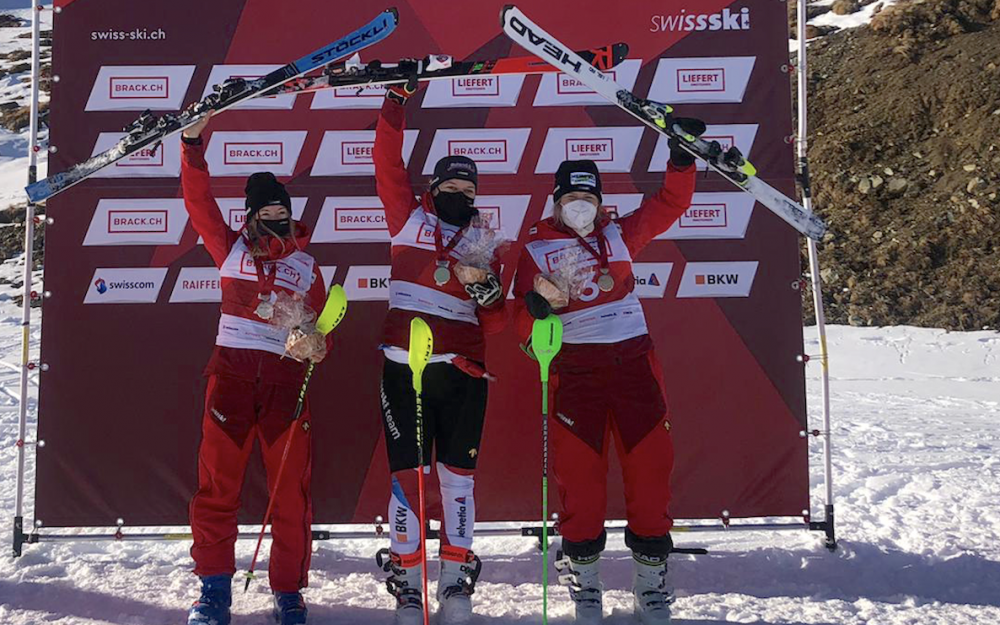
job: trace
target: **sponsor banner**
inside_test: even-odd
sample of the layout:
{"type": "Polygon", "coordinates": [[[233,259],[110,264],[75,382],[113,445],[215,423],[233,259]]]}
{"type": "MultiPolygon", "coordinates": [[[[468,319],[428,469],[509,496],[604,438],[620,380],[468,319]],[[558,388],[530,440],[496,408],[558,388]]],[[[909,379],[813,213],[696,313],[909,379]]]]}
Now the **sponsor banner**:
{"type": "Polygon", "coordinates": [[[383,205],[378,197],[339,196],[341,197],[326,197],[311,240],[314,243],[358,242],[389,242],[390,238],[385,220],[383,205]]]}
{"type": "MultiPolygon", "coordinates": [[[[759,128],[758,124],[731,124],[729,125],[709,125],[702,138],[708,141],[718,141],[721,145],[724,152],[734,145],[739,148],[741,152],[751,160],[751,151],[759,128]]],[[[648,170],[650,172],[664,172],[669,158],[668,138],[660,133],[648,170]]],[[[703,161],[697,160],[697,169],[703,171],[707,168],[703,161]]]]}
{"type": "Polygon", "coordinates": [[[343,87],[318,91],[314,93],[311,108],[315,110],[332,109],[380,109],[384,100],[386,88],[383,84],[363,86],[343,87]]]}
{"type": "MultiPolygon", "coordinates": [[[[155,150],[151,147],[144,148],[138,152],[98,171],[93,177],[102,178],[179,177],[181,162],[180,134],[165,139],[155,150]]],[[[92,157],[102,153],[115,146],[126,133],[113,133],[101,132],[98,137],[92,152],[92,157]]]]}
{"type": "MultiPolygon", "coordinates": [[[[324,135],[315,161],[310,176],[373,176],[375,171],[373,159],[373,151],[376,131],[327,131],[324,135]]],[[[403,149],[403,163],[408,163],[418,136],[419,130],[404,130],[403,149]]]]}
{"type": "Polygon", "coordinates": [[[337,270],[337,266],[320,266],[320,271],[324,281],[324,284],[328,293],[331,285],[332,285],[337,270]]]}
{"type": "Polygon", "coordinates": [[[145,303],[155,303],[168,268],[96,268],[90,282],[84,300],[84,304],[145,303]]]}
{"type": "Polygon", "coordinates": [[[686,239],[743,239],[747,231],[756,201],[753,197],[746,193],[745,192],[695,193],[690,207],[667,232],[657,237],[657,239],[677,240],[686,239]]]}
{"type": "MultiPolygon", "coordinates": [[[[231,78],[243,78],[247,80],[255,80],[283,66],[279,65],[215,65],[211,71],[202,98],[214,92],[214,86],[219,85],[231,78]]],[[[288,110],[293,108],[296,96],[288,94],[279,96],[256,97],[232,108],[232,110],[247,109],[265,109],[288,110]]]]}
{"type": "Polygon", "coordinates": [[[182,199],[143,199],[100,199],[83,242],[83,246],[140,245],[178,245],[188,220],[188,216],[182,199]]]}
{"type": "Polygon", "coordinates": [[[469,157],[476,162],[479,173],[516,174],[531,130],[530,128],[507,128],[505,129],[440,129],[436,131],[422,173],[426,175],[432,174],[436,162],[442,157],[460,155],[469,157]]]}
{"type": "Polygon", "coordinates": [[[562,161],[587,159],[594,161],[601,172],[630,172],[644,129],[643,127],[592,127],[590,128],[549,128],[540,156],[535,169],[535,174],[554,173],[562,161]]]}
{"type": "MultiPolygon", "coordinates": [[[[596,106],[612,106],[610,102],[576,79],[569,75],[562,73],[547,73],[542,75],[533,103],[534,106],[577,106],[581,105],[596,106]]],[[[641,59],[627,59],[613,69],[605,73],[625,89],[633,90],[642,64],[641,59]]]]}
{"type": "Polygon", "coordinates": [[[180,109],[195,69],[195,65],[177,65],[175,66],[102,66],[98,72],[85,109],[87,111],[131,111],[158,110],[171,111],[180,109]]]}
{"type": "Polygon", "coordinates": [[[689,262],[685,267],[677,294],[677,298],[704,298],[749,297],[758,267],[758,261],[739,261],[737,262],[689,262]]]}
{"type": "Polygon", "coordinates": [[[217,131],[212,134],[206,152],[206,158],[212,176],[246,176],[259,171],[269,171],[279,176],[287,176],[293,174],[308,131],[271,131],[249,132],[217,131]]]}
{"type": "MultiPolygon", "coordinates": [[[[635,211],[641,204],[645,196],[640,193],[633,193],[631,194],[602,194],[602,206],[613,216],[624,216],[635,211]]],[[[551,217],[553,213],[553,198],[549,194],[542,216],[542,220],[551,217]]]]}
{"type": "Polygon", "coordinates": [[[757,57],[702,57],[700,58],[663,58],[659,60],[650,90],[649,99],[674,104],[697,103],[742,103],[757,57]]]}
{"type": "Polygon", "coordinates": [[[387,265],[371,266],[361,266],[357,265],[349,267],[344,285],[348,301],[388,301],[389,297],[390,271],[391,267],[387,265]]]}
{"type": "Polygon", "coordinates": [[[514,241],[518,239],[531,198],[531,195],[477,195],[475,205],[479,212],[480,217],[493,229],[501,232],[504,238],[510,241],[514,241]]]}
{"type": "Polygon", "coordinates": [[[169,301],[171,303],[221,303],[221,281],[219,268],[214,267],[182,267],[174,286],[169,301]]]}
{"type": "Polygon", "coordinates": [[[422,104],[423,108],[505,107],[512,107],[516,105],[524,80],[524,75],[491,75],[474,76],[463,76],[448,80],[436,80],[430,81],[422,104]]]}
{"type": "MultiPolygon", "coordinates": [[[[220,211],[224,219],[232,230],[238,232],[244,226],[246,215],[245,198],[217,198],[216,201],[220,211]]],[[[301,220],[308,198],[302,197],[294,197],[292,200],[292,211],[293,219],[297,220],[301,220]]],[[[200,245],[205,243],[203,238],[199,236],[197,243],[200,245]]]]}
{"type": "Polygon", "coordinates": [[[640,299],[663,299],[666,289],[673,267],[673,263],[646,263],[638,262],[633,264],[633,271],[635,282],[635,292],[640,299]]]}

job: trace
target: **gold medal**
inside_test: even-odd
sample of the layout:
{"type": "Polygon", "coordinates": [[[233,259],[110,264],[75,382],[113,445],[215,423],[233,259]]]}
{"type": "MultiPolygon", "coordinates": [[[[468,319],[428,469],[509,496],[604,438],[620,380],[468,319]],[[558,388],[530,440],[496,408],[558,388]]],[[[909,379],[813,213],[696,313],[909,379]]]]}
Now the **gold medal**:
{"type": "Polygon", "coordinates": [[[450,281],[452,274],[448,266],[448,261],[437,261],[437,265],[438,265],[433,274],[433,278],[437,286],[444,286],[450,281]]]}
{"type": "Polygon", "coordinates": [[[601,291],[606,293],[612,291],[615,285],[615,282],[613,278],[609,273],[610,270],[606,268],[602,268],[601,271],[602,275],[598,278],[597,283],[598,287],[601,291]]]}

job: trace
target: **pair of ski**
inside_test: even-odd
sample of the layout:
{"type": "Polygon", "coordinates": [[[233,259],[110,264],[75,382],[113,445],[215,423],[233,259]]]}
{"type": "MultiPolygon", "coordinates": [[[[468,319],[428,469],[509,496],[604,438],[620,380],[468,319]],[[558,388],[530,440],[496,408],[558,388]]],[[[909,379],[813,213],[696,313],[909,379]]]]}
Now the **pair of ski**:
{"type": "MultiPolygon", "coordinates": [[[[211,112],[220,113],[252,98],[305,93],[334,88],[358,88],[405,83],[415,78],[420,81],[457,78],[462,76],[549,73],[559,71],[546,62],[534,57],[494,59],[483,61],[454,61],[451,56],[439,55],[387,64],[376,61],[361,65],[358,52],[383,40],[393,33],[398,24],[398,12],[392,7],[358,30],[306,56],[257,79],[233,78],[213,87],[215,91],[178,114],[167,114],[157,117],[147,110],[125,129],[125,136],[113,147],[71,168],[25,187],[29,200],[34,203],[41,203],[90,177],[102,169],[151,146],[155,150],[163,140],[195,124],[211,112]],[[325,70],[320,75],[306,76],[317,70],[325,70]]],[[[628,53],[628,46],[622,42],[600,48],[577,52],[579,57],[601,69],[611,69],[623,61],[628,53]]]]}

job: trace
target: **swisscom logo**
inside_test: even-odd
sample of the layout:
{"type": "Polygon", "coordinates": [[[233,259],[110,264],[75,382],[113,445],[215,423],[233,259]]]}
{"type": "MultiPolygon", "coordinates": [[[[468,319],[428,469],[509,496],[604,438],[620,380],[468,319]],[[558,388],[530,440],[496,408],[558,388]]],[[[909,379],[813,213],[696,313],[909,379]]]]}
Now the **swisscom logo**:
{"type": "Polygon", "coordinates": [[[151,303],[155,302],[167,272],[167,268],[97,268],[92,278],[90,286],[84,299],[84,304],[99,303],[151,303]]]}

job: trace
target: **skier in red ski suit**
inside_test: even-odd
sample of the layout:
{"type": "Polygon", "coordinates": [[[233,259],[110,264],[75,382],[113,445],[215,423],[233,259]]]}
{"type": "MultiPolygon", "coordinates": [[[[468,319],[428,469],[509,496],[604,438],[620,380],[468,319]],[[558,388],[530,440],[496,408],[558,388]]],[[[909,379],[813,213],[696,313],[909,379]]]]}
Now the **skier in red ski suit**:
{"type": "Polygon", "coordinates": [[[471,598],[480,563],[471,550],[475,517],[474,477],[487,403],[484,335],[502,330],[508,323],[497,258],[486,267],[471,267],[465,263],[471,240],[484,231],[473,219],[478,211],[473,207],[478,179],[475,162],[462,156],[445,156],[436,165],[429,191],[416,197],[401,155],[405,122],[405,102],[417,90],[414,84],[389,89],[378,121],[373,155],[378,193],[383,204],[391,242],[391,279],[389,309],[384,328],[384,361],[381,392],[384,431],[392,479],[388,518],[391,529],[391,552],[379,554],[379,565],[390,574],[389,589],[397,599],[397,625],[422,624],[422,568],[417,484],[418,456],[415,402],[411,373],[407,365],[410,321],[417,316],[426,321],[434,334],[434,353],[423,375],[424,457],[427,466],[435,450],[443,510],[441,537],[441,571],[437,596],[441,607],[438,623],[465,623],[471,616],[471,598]]]}
{"type": "MultiPolygon", "coordinates": [[[[234,545],[238,535],[237,518],[244,475],[255,438],[259,441],[267,473],[269,491],[273,489],[305,371],[305,360],[318,362],[326,356],[328,341],[321,333],[311,333],[285,346],[289,330],[269,323],[279,293],[298,295],[318,315],[326,299],[325,285],[315,259],[303,250],[310,240],[307,228],[291,219],[289,194],[270,172],[254,173],[247,182],[247,222],[240,232],[231,231],[210,190],[210,177],[200,134],[208,119],[183,132],[182,182],[185,205],[194,227],[220,271],[222,296],[221,314],[215,348],[204,373],[208,378],[199,457],[199,488],[189,506],[194,542],[191,553],[202,582],[202,596],[190,610],[189,625],[224,625],[230,622],[231,582],[235,569],[234,545]]],[[[271,525],[273,540],[268,567],[269,582],[275,597],[275,618],[283,625],[305,623],[306,609],[299,590],[306,586],[311,552],[311,452],[310,413],[307,405],[299,418],[280,484],[276,490],[271,525]]]]}
{"type": "MultiPolygon", "coordinates": [[[[668,408],[664,394],[661,368],[655,354],[640,301],[634,291],[633,259],[658,235],[667,230],[690,206],[695,184],[694,159],[674,144],[662,188],[630,215],[612,219],[601,206],[601,179],[594,161],[564,161],[555,175],[554,216],[534,225],[519,260],[514,288],[519,332],[528,337],[533,319],[543,319],[554,312],[564,324],[563,348],[553,364],[552,450],[554,475],[561,504],[560,528],[563,557],[556,566],[569,576],[578,622],[598,622],[603,609],[597,562],[606,542],[605,520],[608,452],[613,436],[624,476],[627,520],[626,544],[633,552],[636,571],[634,582],[636,612],[644,623],[669,623],[671,595],[666,578],[666,559],[671,550],[669,503],[673,452],[668,408]]],[[[690,134],[701,135],[706,127],[698,120],[678,119],[690,134]]]]}

